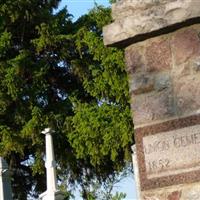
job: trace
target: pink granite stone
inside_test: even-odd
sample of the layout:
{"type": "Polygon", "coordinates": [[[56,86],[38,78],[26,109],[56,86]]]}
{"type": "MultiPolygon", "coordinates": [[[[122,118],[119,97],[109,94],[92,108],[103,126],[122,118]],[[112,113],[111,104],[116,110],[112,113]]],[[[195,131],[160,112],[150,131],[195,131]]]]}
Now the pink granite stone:
{"type": "Polygon", "coordinates": [[[171,69],[172,63],[172,59],[170,46],[169,39],[164,39],[158,38],[156,41],[155,39],[146,47],[146,51],[145,55],[147,64],[147,70],[150,71],[160,71],[167,70],[171,69]]]}
{"type": "Polygon", "coordinates": [[[177,33],[172,40],[173,54],[174,54],[175,64],[179,64],[183,63],[189,59],[200,54],[200,41],[198,36],[197,31],[192,28],[184,30],[177,32],[177,33]]]}
{"type": "Polygon", "coordinates": [[[142,47],[133,46],[130,48],[126,49],[125,54],[126,65],[126,69],[128,73],[132,73],[139,72],[144,70],[144,63],[142,53],[143,55],[143,51],[142,47]]]}
{"type": "Polygon", "coordinates": [[[181,195],[181,191],[176,191],[172,192],[172,193],[168,195],[167,200],[180,200],[181,195]]]}

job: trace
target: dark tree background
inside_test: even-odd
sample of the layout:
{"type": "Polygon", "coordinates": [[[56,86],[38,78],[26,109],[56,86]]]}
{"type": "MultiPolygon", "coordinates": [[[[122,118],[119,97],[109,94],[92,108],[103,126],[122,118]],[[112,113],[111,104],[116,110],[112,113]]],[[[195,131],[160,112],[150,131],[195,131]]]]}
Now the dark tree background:
{"type": "Polygon", "coordinates": [[[24,200],[30,195],[36,197],[46,189],[44,161],[44,136],[40,133],[46,126],[55,129],[54,140],[56,159],[58,166],[58,176],[64,190],[78,182],[82,187],[83,198],[87,199],[87,189],[95,178],[101,182],[106,181],[108,177],[113,177],[125,167],[130,158],[130,147],[133,128],[130,112],[129,103],[128,86],[124,63],[123,52],[114,48],[104,48],[102,34],[102,27],[111,22],[110,9],[97,6],[87,14],[79,18],[76,22],[72,22],[72,17],[65,8],[57,12],[55,10],[58,6],[59,0],[0,0],[0,155],[8,161],[12,174],[12,183],[15,199],[24,200]]]}

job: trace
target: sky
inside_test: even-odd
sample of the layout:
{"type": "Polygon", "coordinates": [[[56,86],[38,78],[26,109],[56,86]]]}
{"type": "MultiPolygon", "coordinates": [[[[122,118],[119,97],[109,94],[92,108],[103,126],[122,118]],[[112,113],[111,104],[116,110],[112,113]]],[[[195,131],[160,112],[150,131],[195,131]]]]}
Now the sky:
{"type": "MultiPolygon", "coordinates": [[[[70,14],[72,14],[74,17],[74,21],[82,15],[86,14],[88,11],[94,7],[95,2],[98,4],[103,5],[106,7],[110,6],[109,1],[109,0],[68,0],[62,0],[60,5],[59,8],[60,9],[64,7],[65,6],[67,6],[67,8],[70,14]]],[[[134,177],[132,176],[131,176],[123,180],[118,184],[116,186],[114,190],[114,192],[122,192],[127,194],[125,195],[127,195],[125,200],[136,200],[136,193],[134,177]]],[[[77,196],[76,200],[80,200],[80,197],[78,197],[77,196]]],[[[78,194],[76,195],[78,196],[78,194]]]]}
{"type": "Polygon", "coordinates": [[[95,1],[98,5],[99,4],[103,5],[107,7],[108,6],[110,6],[109,1],[110,0],[62,0],[60,5],[60,9],[61,8],[65,6],[67,6],[69,13],[73,15],[75,20],[82,15],[88,12],[88,10],[89,10],[94,7],[95,1]]]}

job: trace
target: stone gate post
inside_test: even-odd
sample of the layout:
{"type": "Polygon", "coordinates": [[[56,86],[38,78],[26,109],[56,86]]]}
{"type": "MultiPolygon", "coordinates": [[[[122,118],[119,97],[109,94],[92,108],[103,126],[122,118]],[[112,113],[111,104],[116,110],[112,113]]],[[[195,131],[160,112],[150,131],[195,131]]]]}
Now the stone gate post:
{"type": "Polygon", "coordinates": [[[131,106],[135,130],[134,135],[136,143],[136,151],[139,175],[138,176],[140,187],[140,200],[192,200],[200,199],[200,0],[121,0],[112,5],[113,23],[104,27],[103,32],[105,45],[125,48],[126,70],[128,74],[131,100],[131,106]]]}

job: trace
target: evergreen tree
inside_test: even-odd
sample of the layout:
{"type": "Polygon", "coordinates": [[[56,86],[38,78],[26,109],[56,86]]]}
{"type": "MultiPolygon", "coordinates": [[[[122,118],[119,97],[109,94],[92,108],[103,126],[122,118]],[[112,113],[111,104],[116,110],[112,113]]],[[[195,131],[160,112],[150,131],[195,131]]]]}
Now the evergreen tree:
{"type": "Polygon", "coordinates": [[[65,177],[71,185],[78,183],[84,188],[94,177],[103,182],[109,175],[113,175],[122,169],[129,158],[129,153],[132,131],[132,126],[129,107],[127,77],[124,69],[123,52],[112,48],[105,48],[102,41],[102,27],[111,21],[110,9],[97,6],[87,14],[73,23],[72,17],[65,8],[55,13],[59,0],[5,0],[0,0],[0,155],[6,158],[12,170],[12,182],[15,198],[21,200],[27,199],[28,194],[36,197],[45,190],[44,147],[44,136],[40,133],[46,126],[55,129],[54,140],[56,159],[58,163],[60,181],[65,177]]]}

